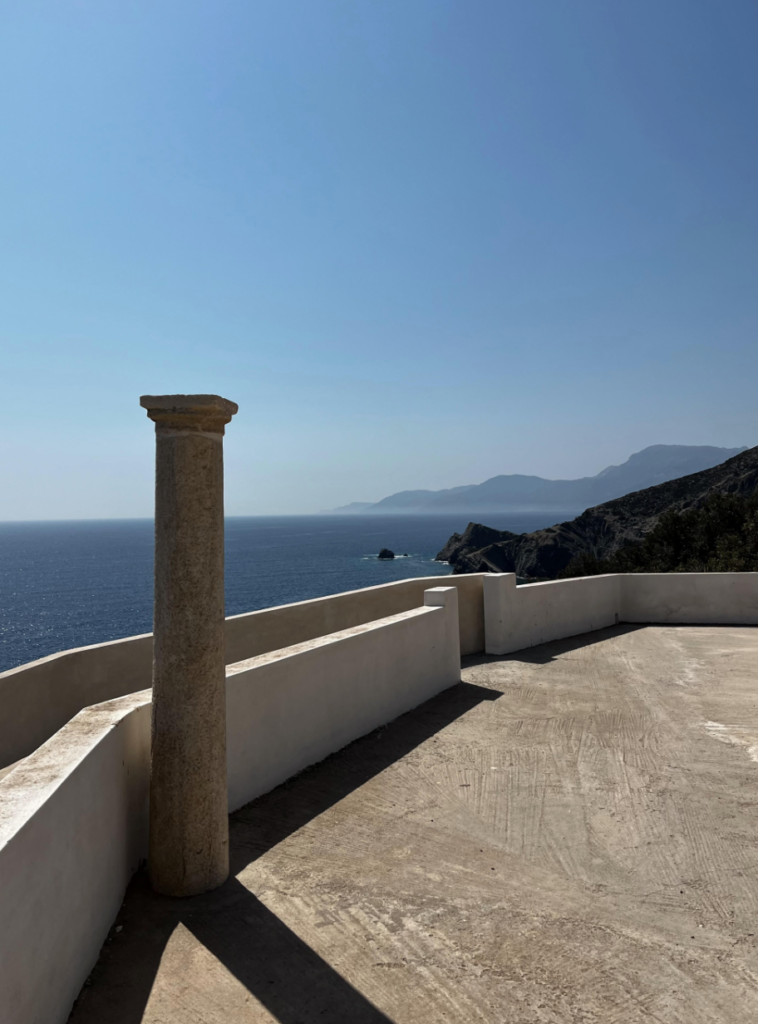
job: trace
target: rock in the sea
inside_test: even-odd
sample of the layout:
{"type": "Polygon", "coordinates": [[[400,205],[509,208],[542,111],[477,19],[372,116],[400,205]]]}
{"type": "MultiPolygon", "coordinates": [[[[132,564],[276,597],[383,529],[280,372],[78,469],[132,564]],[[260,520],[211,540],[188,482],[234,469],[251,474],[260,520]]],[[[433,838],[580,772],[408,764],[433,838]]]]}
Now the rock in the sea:
{"type": "Polygon", "coordinates": [[[386,548],[382,548],[378,555],[378,559],[385,560],[394,559],[395,557],[394,552],[386,548]]]}

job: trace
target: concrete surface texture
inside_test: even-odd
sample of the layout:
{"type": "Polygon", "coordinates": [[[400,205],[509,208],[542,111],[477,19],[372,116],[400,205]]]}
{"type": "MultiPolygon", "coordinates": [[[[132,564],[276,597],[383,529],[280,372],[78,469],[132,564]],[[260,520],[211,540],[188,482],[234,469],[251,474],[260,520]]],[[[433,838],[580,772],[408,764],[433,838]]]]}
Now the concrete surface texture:
{"type": "Polygon", "coordinates": [[[181,902],[155,896],[138,876],[70,1019],[72,1024],[230,1024],[424,1024],[614,1022],[621,1024],[743,1024],[758,1018],[758,702],[755,691],[758,630],[747,627],[618,626],[499,658],[473,657],[463,670],[464,681],[245,807],[231,817],[232,878],[218,891],[181,902]]]}
{"type": "MultiPolygon", "coordinates": [[[[152,633],[58,653],[0,674],[0,770],[28,755],[85,707],[137,692],[152,685],[152,633]]],[[[225,661],[230,664],[422,606],[424,591],[440,583],[440,576],[398,581],[360,590],[234,616],[225,619],[225,661]]],[[[459,623],[462,654],[484,651],[483,574],[443,578],[445,586],[455,586],[459,594],[459,623]]]]}
{"type": "Polygon", "coordinates": [[[151,880],[157,891],[174,896],[194,895],[220,885],[228,876],[228,853],[224,621],[224,534],[223,437],[226,425],[238,410],[237,404],[213,395],[143,396],[139,401],[155,424],[156,446],[153,683],[150,792],[149,865],[151,880]]]}

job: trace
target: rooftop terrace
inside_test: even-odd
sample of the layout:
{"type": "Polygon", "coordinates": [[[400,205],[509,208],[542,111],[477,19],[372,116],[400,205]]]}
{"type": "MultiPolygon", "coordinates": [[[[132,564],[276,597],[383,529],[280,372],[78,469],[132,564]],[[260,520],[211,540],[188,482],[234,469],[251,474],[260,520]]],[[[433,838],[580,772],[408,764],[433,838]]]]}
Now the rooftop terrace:
{"type": "Polygon", "coordinates": [[[638,1022],[745,1022],[758,1019],[758,628],[747,626],[621,625],[497,657],[464,658],[463,682],[309,769],[231,815],[232,878],[216,892],[179,901],[153,894],[141,875],[133,882],[103,953],[70,1018],[70,1024],[253,1024],[348,1024],[638,1022]]]}

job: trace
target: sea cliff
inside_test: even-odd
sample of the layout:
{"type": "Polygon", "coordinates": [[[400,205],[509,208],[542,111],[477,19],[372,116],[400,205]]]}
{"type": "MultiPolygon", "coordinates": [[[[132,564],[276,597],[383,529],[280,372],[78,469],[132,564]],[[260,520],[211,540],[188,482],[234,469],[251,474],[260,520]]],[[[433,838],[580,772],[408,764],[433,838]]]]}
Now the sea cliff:
{"type": "Polygon", "coordinates": [[[758,447],[754,447],[712,468],[641,490],[588,509],[575,519],[531,533],[518,535],[471,522],[462,534],[454,534],[436,557],[451,564],[455,573],[490,572],[515,572],[521,577],[548,579],[557,577],[577,555],[590,554],[597,558],[606,558],[627,544],[642,540],[655,526],[663,513],[670,510],[679,512],[700,506],[712,493],[748,495],[758,492],[758,447]]]}

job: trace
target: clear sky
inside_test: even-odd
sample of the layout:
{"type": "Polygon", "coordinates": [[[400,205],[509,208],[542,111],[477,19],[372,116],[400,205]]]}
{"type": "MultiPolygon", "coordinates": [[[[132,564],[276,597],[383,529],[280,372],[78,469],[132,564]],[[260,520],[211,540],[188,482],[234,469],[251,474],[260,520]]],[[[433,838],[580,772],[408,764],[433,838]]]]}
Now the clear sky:
{"type": "Polygon", "coordinates": [[[0,341],[2,349],[0,520],[151,515],[154,433],[137,401],[141,393],[215,392],[239,402],[240,412],[227,431],[227,512],[233,515],[310,512],[407,488],[454,486],[513,471],[568,478],[593,473],[652,443],[758,444],[758,7],[753,0],[198,0],[24,0],[0,11],[0,341]]]}

